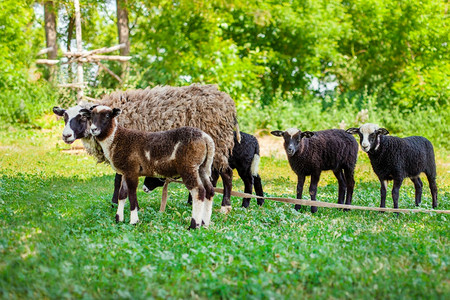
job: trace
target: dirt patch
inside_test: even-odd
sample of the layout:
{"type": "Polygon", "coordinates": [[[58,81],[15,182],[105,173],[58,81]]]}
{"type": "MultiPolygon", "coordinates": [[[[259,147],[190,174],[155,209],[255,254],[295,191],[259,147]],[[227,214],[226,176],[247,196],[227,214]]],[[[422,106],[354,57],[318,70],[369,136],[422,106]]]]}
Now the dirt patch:
{"type": "Polygon", "coordinates": [[[260,146],[260,155],[267,157],[273,157],[279,159],[286,158],[286,154],[284,149],[283,142],[284,141],[282,138],[271,135],[264,131],[262,131],[255,134],[260,146]]]}
{"type": "Polygon", "coordinates": [[[75,155],[86,154],[85,148],[84,147],[81,141],[77,140],[72,144],[70,149],[66,149],[62,150],[63,153],[72,154],[70,155],[75,155]]]}

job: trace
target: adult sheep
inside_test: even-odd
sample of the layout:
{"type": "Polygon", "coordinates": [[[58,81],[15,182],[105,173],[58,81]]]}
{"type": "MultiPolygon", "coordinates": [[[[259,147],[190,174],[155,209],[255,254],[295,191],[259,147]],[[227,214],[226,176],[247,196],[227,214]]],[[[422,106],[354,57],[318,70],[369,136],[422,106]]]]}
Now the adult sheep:
{"type": "MultiPolygon", "coordinates": [[[[228,163],[228,158],[234,146],[234,131],[239,132],[235,104],[229,95],[218,90],[215,85],[202,85],[195,84],[182,87],[160,86],[152,88],[114,92],[103,97],[97,104],[119,108],[123,111],[118,118],[119,123],[126,128],[152,132],[174,129],[185,126],[196,127],[210,135],[215,143],[215,152],[213,168],[219,171],[224,183],[224,188],[227,192],[223,199],[221,211],[226,212],[231,210],[230,192],[232,185],[233,172],[228,163]]],[[[81,109],[91,107],[93,103],[85,103],[65,110],[58,107],[52,108],[55,114],[64,117],[66,125],[63,132],[63,140],[67,143],[71,143],[80,138],[87,152],[97,158],[98,162],[107,162],[100,146],[90,134],[88,120],[79,113],[81,109]]],[[[119,199],[126,199],[126,190],[120,189],[121,181],[121,174],[116,174],[114,192],[112,202],[117,204],[119,199]]]]}

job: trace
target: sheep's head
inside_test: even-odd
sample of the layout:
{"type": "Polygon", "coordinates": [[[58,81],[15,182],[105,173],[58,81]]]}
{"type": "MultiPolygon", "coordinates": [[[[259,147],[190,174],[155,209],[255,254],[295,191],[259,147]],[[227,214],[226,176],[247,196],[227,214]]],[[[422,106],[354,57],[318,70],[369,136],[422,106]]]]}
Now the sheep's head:
{"type": "Polygon", "coordinates": [[[302,132],[298,129],[294,128],[290,128],[285,131],[279,131],[281,130],[273,131],[271,133],[272,135],[285,138],[284,139],[284,147],[288,156],[288,157],[292,157],[299,149],[299,146],[301,142],[302,138],[308,138],[312,137],[315,133],[308,131],[302,132]]]}
{"type": "Polygon", "coordinates": [[[74,142],[77,139],[88,137],[90,136],[89,127],[89,123],[87,117],[80,114],[81,110],[85,109],[82,105],[77,105],[66,110],[59,107],[53,107],[53,111],[55,114],[64,118],[65,126],[62,134],[62,138],[65,143],[70,144],[74,142]]]}
{"type": "Polygon", "coordinates": [[[118,108],[112,108],[105,106],[100,105],[93,107],[91,111],[87,112],[87,111],[83,112],[91,121],[91,125],[90,130],[91,134],[97,138],[97,139],[101,139],[105,138],[110,135],[117,125],[117,119],[114,119],[120,114],[121,110],[118,108]]]}
{"type": "Polygon", "coordinates": [[[358,128],[350,128],[346,130],[347,133],[354,134],[358,134],[360,137],[360,142],[363,152],[372,152],[378,150],[380,142],[380,136],[390,134],[385,128],[380,128],[377,124],[367,123],[358,128]]]}

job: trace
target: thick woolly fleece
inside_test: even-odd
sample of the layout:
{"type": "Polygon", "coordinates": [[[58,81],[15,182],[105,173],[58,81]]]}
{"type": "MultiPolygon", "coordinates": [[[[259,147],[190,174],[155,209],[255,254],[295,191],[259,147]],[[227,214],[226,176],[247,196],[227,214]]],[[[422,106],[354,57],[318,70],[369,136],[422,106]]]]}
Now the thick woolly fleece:
{"type": "Polygon", "coordinates": [[[213,167],[219,170],[228,167],[228,158],[234,146],[233,131],[237,129],[239,141],[240,137],[238,128],[235,104],[229,95],[218,90],[215,85],[193,85],[182,87],[160,86],[151,89],[120,91],[107,95],[100,101],[101,105],[120,108],[122,112],[119,118],[119,124],[126,128],[154,132],[167,130],[187,126],[199,128],[212,137],[216,148],[213,167]]]}

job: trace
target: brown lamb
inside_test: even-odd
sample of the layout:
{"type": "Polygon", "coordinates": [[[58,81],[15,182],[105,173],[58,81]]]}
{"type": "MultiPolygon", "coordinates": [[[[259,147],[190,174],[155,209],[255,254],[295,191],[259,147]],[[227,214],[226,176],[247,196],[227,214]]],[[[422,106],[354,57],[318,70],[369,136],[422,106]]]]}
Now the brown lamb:
{"type": "MultiPolygon", "coordinates": [[[[101,106],[94,107],[92,111],[82,109],[81,114],[90,119],[92,123],[90,129],[91,133],[99,143],[103,150],[105,157],[116,172],[122,174],[123,178],[122,184],[127,186],[128,196],[131,210],[130,223],[134,224],[139,222],[136,192],[139,176],[164,177],[169,178],[179,176],[190,192],[193,199],[193,208],[190,228],[194,229],[202,225],[208,226],[210,222],[214,190],[210,180],[215,145],[211,137],[201,130],[191,127],[183,127],[165,131],[155,132],[149,132],[127,129],[118,124],[116,117],[120,115],[120,109],[101,106]]],[[[125,200],[120,200],[116,217],[116,221],[123,221],[123,210],[125,200]]]]}

